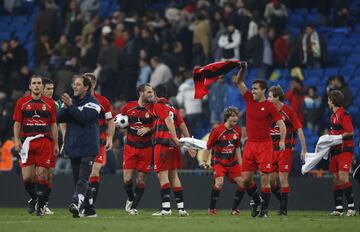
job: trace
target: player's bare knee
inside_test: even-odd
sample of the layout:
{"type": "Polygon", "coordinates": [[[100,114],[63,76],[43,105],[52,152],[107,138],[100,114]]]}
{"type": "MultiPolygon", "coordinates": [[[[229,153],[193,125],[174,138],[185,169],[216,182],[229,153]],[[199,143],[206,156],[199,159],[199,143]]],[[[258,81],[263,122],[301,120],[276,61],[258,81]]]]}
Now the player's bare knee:
{"type": "Polygon", "coordinates": [[[215,181],[215,185],[214,183],[215,187],[216,187],[220,189],[223,187],[223,182],[224,182],[223,178],[216,178],[215,181]]]}
{"type": "Polygon", "coordinates": [[[288,174],[286,173],[283,173],[279,174],[280,185],[283,186],[281,187],[287,186],[289,185],[288,180],[288,174]]]}
{"type": "Polygon", "coordinates": [[[349,175],[347,174],[340,174],[339,177],[338,182],[339,180],[339,184],[344,184],[348,182],[349,182],[349,175]]]}
{"type": "Polygon", "coordinates": [[[145,185],[146,181],[146,174],[141,172],[140,171],[137,175],[136,182],[137,184],[141,184],[145,185]]]}

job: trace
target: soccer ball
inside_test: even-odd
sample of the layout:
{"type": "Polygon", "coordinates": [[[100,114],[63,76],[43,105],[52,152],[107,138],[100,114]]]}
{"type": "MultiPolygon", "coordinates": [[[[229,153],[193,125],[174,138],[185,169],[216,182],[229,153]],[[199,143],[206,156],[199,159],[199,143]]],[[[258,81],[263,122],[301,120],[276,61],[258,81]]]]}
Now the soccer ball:
{"type": "Polygon", "coordinates": [[[128,116],[126,115],[125,115],[120,114],[116,115],[114,119],[115,125],[123,129],[127,127],[129,124],[128,120],[128,116]]]}

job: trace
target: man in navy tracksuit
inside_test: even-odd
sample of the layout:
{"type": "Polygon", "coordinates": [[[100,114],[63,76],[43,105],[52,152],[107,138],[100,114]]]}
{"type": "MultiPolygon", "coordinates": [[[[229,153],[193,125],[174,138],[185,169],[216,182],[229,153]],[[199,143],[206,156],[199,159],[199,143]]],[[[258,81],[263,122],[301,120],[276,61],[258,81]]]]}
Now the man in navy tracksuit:
{"type": "Polygon", "coordinates": [[[71,163],[73,171],[73,177],[76,188],[73,198],[73,202],[69,208],[74,217],[84,216],[87,217],[95,217],[97,216],[91,200],[91,191],[89,191],[89,184],[88,180],[91,173],[93,163],[96,156],[99,152],[99,127],[98,120],[101,109],[96,99],[91,94],[91,83],[89,79],[81,75],[76,75],[73,84],[74,95],[72,99],[66,92],[60,97],[63,104],[57,115],[59,123],[66,123],[66,128],[64,146],[64,151],[71,159],[71,163]]]}

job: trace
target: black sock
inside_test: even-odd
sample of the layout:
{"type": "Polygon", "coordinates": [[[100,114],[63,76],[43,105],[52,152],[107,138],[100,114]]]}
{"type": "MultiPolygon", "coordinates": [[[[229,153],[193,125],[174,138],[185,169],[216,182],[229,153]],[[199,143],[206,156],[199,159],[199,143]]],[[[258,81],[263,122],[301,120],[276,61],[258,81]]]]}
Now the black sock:
{"type": "Polygon", "coordinates": [[[94,205],[95,204],[97,197],[100,183],[98,182],[90,182],[91,195],[93,200],[94,205]]]}
{"type": "Polygon", "coordinates": [[[261,191],[261,198],[263,199],[262,206],[262,210],[267,210],[268,208],[269,203],[271,195],[271,189],[269,188],[262,188],[261,191]]]}
{"type": "Polygon", "coordinates": [[[234,210],[238,209],[239,204],[240,204],[245,192],[245,189],[241,188],[239,188],[235,193],[234,200],[232,208],[232,210],[234,210]]]}
{"type": "Polygon", "coordinates": [[[127,194],[128,198],[129,201],[133,201],[134,199],[133,184],[131,181],[130,183],[126,184],[125,182],[124,184],[124,188],[127,194]]]}
{"type": "Polygon", "coordinates": [[[178,188],[174,188],[173,191],[177,205],[178,210],[184,210],[184,202],[183,191],[182,187],[176,187],[178,188]]]}
{"type": "Polygon", "coordinates": [[[162,209],[166,211],[169,211],[171,209],[170,204],[170,184],[168,183],[166,184],[164,184],[161,188],[160,192],[162,201],[162,209]]]}
{"type": "Polygon", "coordinates": [[[354,210],[354,199],[352,186],[350,182],[346,185],[348,185],[348,187],[345,187],[343,190],[347,201],[348,207],[348,209],[353,210],[354,210]]]}
{"type": "Polygon", "coordinates": [[[33,182],[26,182],[25,181],[24,186],[27,192],[28,193],[32,200],[36,200],[37,196],[36,197],[35,183],[33,182]]]}
{"type": "Polygon", "coordinates": [[[140,184],[137,184],[135,190],[135,196],[132,204],[131,209],[136,209],[141,199],[144,192],[144,185],[140,184]]]}
{"type": "Polygon", "coordinates": [[[281,201],[281,197],[280,188],[279,186],[274,187],[276,188],[272,188],[272,190],[271,190],[273,194],[279,202],[281,201]]]}
{"type": "Polygon", "coordinates": [[[248,196],[252,197],[253,200],[255,204],[259,204],[261,203],[261,199],[258,191],[257,188],[256,184],[254,182],[247,188],[246,188],[248,196]]]}
{"type": "Polygon", "coordinates": [[[333,192],[334,196],[334,200],[335,206],[336,211],[343,212],[343,191],[344,190],[335,188],[333,192]]]}
{"type": "Polygon", "coordinates": [[[288,202],[289,193],[282,192],[281,195],[280,206],[280,210],[287,212],[287,208],[288,202]]]}
{"type": "Polygon", "coordinates": [[[48,183],[48,188],[47,192],[48,190],[47,195],[46,204],[48,204],[51,192],[52,188],[52,184],[50,183],[48,183]]]}
{"type": "Polygon", "coordinates": [[[48,197],[48,184],[46,183],[36,183],[36,190],[37,198],[38,208],[43,208],[47,201],[48,197]]]}
{"type": "Polygon", "coordinates": [[[210,209],[212,210],[216,208],[216,203],[220,195],[220,190],[222,190],[214,186],[212,189],[211,194],[210,205],[210,209]]]}

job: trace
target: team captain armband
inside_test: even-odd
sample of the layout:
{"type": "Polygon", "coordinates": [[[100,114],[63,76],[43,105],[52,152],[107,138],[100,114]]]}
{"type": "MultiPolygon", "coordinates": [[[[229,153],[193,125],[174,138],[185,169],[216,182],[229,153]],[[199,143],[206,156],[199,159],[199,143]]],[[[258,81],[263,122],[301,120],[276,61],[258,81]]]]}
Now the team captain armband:
{"type": "Polygon", "coordinates": [[[112,113],[113,112],[106,112],[105,115],[105,119],[109,120],[113,118],[112,113]]]}
{"type": "Polygon", "coordinates": [[[82,107],[87,108],[93,109],[96,110],[99,114],[101,110],[101,108],[98,104],[90,102],[88,103],[87,103],[82,107]]]}

